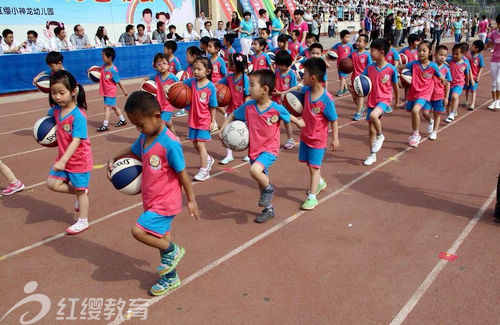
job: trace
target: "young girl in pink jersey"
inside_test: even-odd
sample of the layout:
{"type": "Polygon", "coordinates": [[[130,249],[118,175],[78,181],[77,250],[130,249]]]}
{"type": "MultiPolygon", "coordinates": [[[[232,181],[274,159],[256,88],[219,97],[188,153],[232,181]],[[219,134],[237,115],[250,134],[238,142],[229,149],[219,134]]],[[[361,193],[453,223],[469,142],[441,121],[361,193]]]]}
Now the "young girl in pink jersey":
{"type": "MultiPolygon", "coordinates": [[[[202,52],[201,49],[195,46],[191,46],[186,49],[186,56],[187,66],[185,71],[186,71],[188,78],[193,78],[193,66],[195,59],[202,56],[202,52]]],[[[184,108],[174,113],[175,118],[176,117],[180,117],[188,115],[187,114],[186,110],[184,108]]]]}
{"type": "MultiPolygon", "coordinates": [[[[234,73],[230,73],[219,82],[220,83],[228,86],[231,92],[231,101],[226,109],[225,117],[226,117],[248,100],[250,94],[249,89],[249,79],[245,72],[247,68],[247,60],[245,55],[238,53],[236,53],[229,56],[229,68],[234,71],[234,73]]],[[[226,157],[221,160],[219,164],[225,165],[234,160],[233,154],[231,149],[226,148],[226,157]]],[[[244,161],[249,161],[248,155],[243,158],[244,161]]]]}
{"type": "Polygon", "coordinates": [[[50,83],[51,90],[49,98],[52,107],[47,114],[55,118],[57,126],[57,133],[58,155],[50,171],[47,183],[48,188],[56,192],[76,195],[75,211],[81,213],[77,222],[65,230],[69,234],[77,234],[89,228],[88,217],[89,207],[88,190],[90,175],[93,166],[91,146],[87,132],[87,124],[85,92],[82,86],[77,84],[75,78],[65,70],[57,71],[51,78],[50,83]]]}
{"type": "Polygon", "coordinates": [[[212,66],[212,76],[211,81],[214,83],[218,83],[221,79],[225,77],[227,73],[226,65],[223,59],[219,54],[221,49],[221,41],[215,38],[212,38],[208,43],[207,48],[208,58],[209,56],[212,66]]]}
{"type": "Polygon", "coordinates": [[[162,295],[180,285],[181,281],[176,271],[176,267],[185,253],[185,249],[171,241],[171,224],[175,216],[182,211],[182,187],[186,193],[188,212],[197,219],[199,217],[199,213],[192,186],[187,173],[181,144],[176,136],[166,128],[161,118],[160,106],[154,96],[145,92],[138,91],[131,94],[125,106],[125,110],[131,122],[138,128],[141,133],[139,137],[132,145],[108,160],[108,179],[115,160],[127,155],[134,155],[140,158],[143,162],[141,192],[144,212],[137,220],[132,229],[132,235],[139,241],[151,247],[159,249],[161,260],[156,272],[161,276],[151,288],[150,293],[156,296],[162,295]]]}
{"type": "Polygon", "coordinates": [[[198,181],[204,181],[210,177],[210,173],[214,160],[208,153],[204,142],[211,141],[211,132],[214,128],[215,120],[215,110],[218,105],[217,100],[216,89],[214,85],[210,80],[212,71],[212,66],[210,61],[207,57],[195,58],[193,66],[193,72],[194,78],[188,79],[182,82],[191,88],[192,94],[190,106],[187,108],[189,112],[188,124],[189,130],[188,136],[200,156],[200,168],[194,179],[198,181]]]}

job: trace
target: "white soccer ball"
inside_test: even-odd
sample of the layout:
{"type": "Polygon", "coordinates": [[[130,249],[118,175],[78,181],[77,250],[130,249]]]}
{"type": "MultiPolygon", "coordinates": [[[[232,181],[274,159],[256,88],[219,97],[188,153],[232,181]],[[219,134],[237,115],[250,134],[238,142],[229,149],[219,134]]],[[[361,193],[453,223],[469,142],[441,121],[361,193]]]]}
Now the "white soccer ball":
{"type": "Polygon", "coordinates": [[[224,145],[228,148],[234,151],[242,151],[248,148],[249,140],[249,131],[247,126],[244,122],[240,121],[232,121],[223,129],[221,134],[224,145]]]}

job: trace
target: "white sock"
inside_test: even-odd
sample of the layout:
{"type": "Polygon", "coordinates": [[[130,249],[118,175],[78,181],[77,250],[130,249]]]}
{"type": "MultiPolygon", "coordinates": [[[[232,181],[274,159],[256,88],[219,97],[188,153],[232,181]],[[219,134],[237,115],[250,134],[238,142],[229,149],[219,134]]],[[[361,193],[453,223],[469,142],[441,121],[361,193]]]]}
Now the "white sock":
{"type": "Polygon", "coordinates": [[[109,121],[105,120],[104,119],[103,124],[104,126],[108,126],[109,125],[109,121]]]}
{"type": "Polygon", "coordinates": [[[419,136],[419,131],[417,130],[415,131],[413,131],[413,135],[417,136],[418,134],[419,136]]]}
{"type": "Polygon", "coordinates": [[[323,185],[325,183],[323,178],[320,178],[319,183],[319,185],[323,185]]]}
{"type": "Polygon", "coordinates": [[[316,199],[316,194],[313,194],[309,192],[308,194],[308,198],[311,199],[316,199]]]}
{"type": "Polygon", "coordinates": [[[226,149],[226,157],[230,157],[233,158],[232,150],[230,149],[226,149]]]}
{"type": "Polygon", "coordinates": [[[120,115],[119,118],[120,121],[125,121],[125,117],[122,115],[120,115]]]}

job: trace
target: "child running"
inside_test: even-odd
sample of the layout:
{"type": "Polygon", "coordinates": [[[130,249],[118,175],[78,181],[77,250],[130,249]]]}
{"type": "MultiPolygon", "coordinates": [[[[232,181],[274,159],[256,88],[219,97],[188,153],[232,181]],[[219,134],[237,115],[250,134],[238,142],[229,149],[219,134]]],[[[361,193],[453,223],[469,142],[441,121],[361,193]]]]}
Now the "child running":
{"type": "MultiPolygon", "coordinates": [[[[450,68],[451,75],[452,79],[450,87],[450,96],[447,108],[447,113],[448,115],[444,122],[448,123],[453,122],[458,113],[459,98],[463,90],[464,85],[469,82],[470,66],[468,61],[464,59],[464,56],[467,51],[463,44],[459,43],[454,45],[452,49],[452,57],[447,59],[447,62],[450,68]]],[[[470,80],[471,85],[474,86],[476,81],[470,80]]]]}
{"type": "MultiPolygon", "coordinates": [[[[372,63],[372,58],[369,51],[365,50],[369,39],[367,35],[361,34],[358,38],[356,42],[356,46],[357,50],[350,53],[348,57],[352,59],[354,69],[351,75],[351,85],[353,84],[354,80],[357,76],[361,75],[367,66],[372,63]]],[[[353,121],[357,121],[361,120],[365,109],[364,106],[364,97],[360,97],[354,93],[352,96],[354,102],[355,102],[357,110],[353,117],[353,121]]]]}
{"type": "Polygon", "coordinates": [[[139,241],[160,251],[160,264],[156,270],[160,277],[150,290],[151,294],[157,296],[162,295],[180,285],[181,281],[176,271],[176,267],[185,253],[184,249],[171,241],[171,224],[175,216],[182,211],[182,187],[186,193],[188,212],[198,220],[199,213],[192,186],[187,174],[182,147],[177,137],[165,127],[161,117],[161,108],[153,95],[145,92],[136,91],[128,98],[125,108],[128,117],[141,133],[132,146],[113,156],[108,162],[108,179],[115,160],[126,155],[134,155],[140,158],[143,162],[141,192],[144,212],[137,220],[132,229],[132,235],[139,241]]]}
{"type": "Polygon", "coordinates": [[[77,222],[65,230],[69,234],[77,234],[89,228],[88,218],[89,208],[88,190],[90,178],[90,173],[93,167],[91,146],[87,131],[87,118],[86,114],[87,106],[83,87],[77,83],[74,77],[68,71],[62,70],[57,72],[51,77],[50,84],[51,91],[49,98],[52,107],[48,112],[48,116],[52,116],[55,120],[57,125],[57,136],[58,154],[48,176],[47,185],[50,190],[57,192],[76,195],[75,212],[79,212],[80,216],[77,222]]]}
{"type": "Polygon", "coordinates": [[[21,181],[17,179],[11,169],[0,160],[0,172],[8,182],[8,186],[3,190],[2,189],[1,195],[6,196],[8,196],[16,193],[17,192],[22,191],[25,187],[25,186],[21,181]]]}
{"type": "MultiPolygon", "coordinates": [[[[201,49],[195,46],[191,46],[186,49],[186,56],[187,66],[185,72],[186,70],[187,76],[188,78],[192,78],[194,77],[193,72],[193,66],[195,59],[202,56],[202,52],[201,49]]],[[[183,108],[173,114],[175,117],[179,117],[186,116],[187,114],[186,110],[183,108]]]]}
{"type": "Polygon", "coordinates": [[[318,204],[317,195],[321,190],[325,189],[327,185],[321,176],[320,170],[327,144],[328,130],[328,124],[331,124],[332,134],[332,141],[330,147],[332,151],[336,150],[339,146],[337,114],[335,108],[334,100],[328,91],[326,91],[322,84],[326,73],[326,65],[324,60],[320,58],[310,58],[304,64],[304,74],[302,91],[305,93],[304,100],[304,106],[302,117],[305,124],[302,128],[300,138],[299,161],[307,163],[310,174],[310,181],[307,200],[301,205],[301,209],[308,210],[314,209],[318,204]]]}
{"type": "Polygon", "coordinates": [[[275,85],[275,76],[270,70],[259,70],[254,72],[250,76],[250,95],[252,99],[245,103],[228,116],[222,126],[222,130],[226,127],[228,123],[236,119],[247,123],[249,130],[249,155],[251,164],[250,171],[251,177],[258,183],[261,193],[258,205],[264,208],[261,214],[256,217],[255,222],[259,223],[263,223],[274,217],[275,213],[272,204],[272,200],[275,190],[270,183],[268,173],[268,169],[274,162],[277,158],[279,152],[280,140],[280,119],[287,123],[292,122],[300,128],[304,126],[303,120],[298,120],[287,111],[283,106],[276,103],[271,100],[272,93],[275,85]]]}
{"type": "Polygon", "coordinates": [[[480,40],[475,40],[470,48],[470,52],[466,56],[469,62],[471,70],[471,79],[468,85],[465,86],[466,94],[466,105],[470,111],[475,109],[476,93],[478,85],[484,65],[484,59],[481,53],[485,49],[485,44],[480,40]],[[474,85],[472,85],[472,81],[474,81],[474,85]]]}

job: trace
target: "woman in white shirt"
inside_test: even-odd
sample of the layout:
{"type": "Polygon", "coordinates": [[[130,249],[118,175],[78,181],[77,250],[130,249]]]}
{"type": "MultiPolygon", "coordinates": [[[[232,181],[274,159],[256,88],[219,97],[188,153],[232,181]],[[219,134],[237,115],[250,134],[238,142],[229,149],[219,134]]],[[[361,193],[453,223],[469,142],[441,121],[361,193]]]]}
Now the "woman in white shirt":
{"type": "Polygon", "coordinates": [[[104,26],[99,26],[96,33],[95,38],[94,36],[95,46],[98,47],[111,46],[111,41],[110,43],[109,39],[107,35],[107,32],[104,26]]]}
{"type": "Polygon", "coordinates": [[[200,38],[199,34],[195,31],[193,29],[193,24],[191,23],[187,23],[186,26],[186,31],[184,31],[182,36],[185,42],[190,42],[195,41],[200,39],[200,38]]]}

